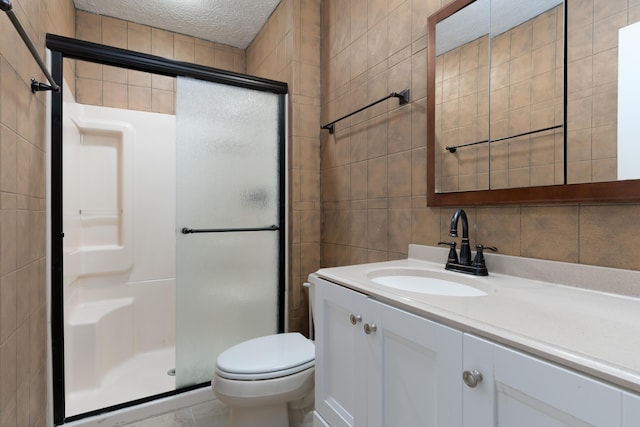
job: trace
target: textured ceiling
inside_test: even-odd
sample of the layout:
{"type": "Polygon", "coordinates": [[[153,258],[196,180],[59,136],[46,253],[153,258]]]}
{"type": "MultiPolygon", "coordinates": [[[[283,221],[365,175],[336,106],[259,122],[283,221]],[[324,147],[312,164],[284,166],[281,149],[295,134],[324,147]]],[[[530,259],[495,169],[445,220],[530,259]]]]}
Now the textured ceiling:
{"type": "Polygon", "coordinates": [[[77,9],[121,19],[203,39],[244,49],[248,46],[262,27],[278,4],[280,0],[73,0],[77,9]]]}

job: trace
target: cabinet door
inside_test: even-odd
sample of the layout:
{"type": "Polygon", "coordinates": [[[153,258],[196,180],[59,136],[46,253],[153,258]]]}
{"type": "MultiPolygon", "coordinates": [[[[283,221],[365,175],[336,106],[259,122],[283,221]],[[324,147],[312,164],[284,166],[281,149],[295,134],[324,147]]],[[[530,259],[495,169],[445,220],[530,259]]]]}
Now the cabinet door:
{"type": "Polygon", "coordinates": [[[465,426],[509,426],[528,427],[595,426],[610,427],[621,426],[622,391],[574,372],[524,354],[465,334],[464,345],[464,369],[477,368],[484,378],[475,388],[466,387],[463,393],[465,426]],[[493,366],[488,366],[493,352],[493,366]],[[481,402],[490,406],[484,407],[481,402]]]}
{"type": "Polygon", "coordinates": [[[335,427],[366,425],[365,399],[361,394],[367,389],[365,368],[359,359],[364,352],[359,349],[365,344],[362,329],[362,314],[367,300],[366,296],[315,277],[315,305],[316,352],[315,405],[317,411],[328,425],[335,427]],[[352,314],[355,324],[352,324],[352,314]]]}
{"type": "Polygon", "coordinates": [[[463,384],[462,400],[463,404],[463,427],[493,427],[498,425],[495,420],[494,403],[495,399],[494,368],[494,344],[479,338],[464,334],[463,345],[463,361],[459,378],[462,384],[463,372],[467,372],[473,375],[481,374],[482,378],[477,385],[472,388],[463,384]]]}
{"type": "MultiPolygon", "coordinates": [[[[375,374],[380,376],[377,387],[369,387],[376,392],[368,401],[368,427],[421,426],[419,427],[441,426],[454,427],[462,425],[462,384],[460,380],[460,369],[462,362],[462,333],[399,309],[371,300],[370,304],[374,307],[373,313],[377,313],[378,323],[376,332],[370,335],[370,340],[377,342],[371,353],[370,379],[375,374]]],[[[362,321],[369,322],[368,316],[362,321]]]]}
{"type": "Polygon", "coordinates": [[[635,394],[627,393],[623,393],[623,427],[635,427],[640,426],[640,396],[635,394]]]}

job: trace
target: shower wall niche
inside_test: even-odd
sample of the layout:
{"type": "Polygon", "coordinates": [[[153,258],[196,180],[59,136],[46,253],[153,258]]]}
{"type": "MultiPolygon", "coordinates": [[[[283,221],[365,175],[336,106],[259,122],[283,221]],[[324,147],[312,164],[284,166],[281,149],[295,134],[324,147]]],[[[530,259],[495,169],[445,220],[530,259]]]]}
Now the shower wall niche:
{"type": "Polygon", "coordinates": [[[68,269],[70,274],[82,276],[130,270],[133,264],[132,243],[132,174],[132,152],[136,131],[131,123],[119,120],[111,121],[101,119],[98,108],[73,103],[69,109],[69,118],[65,136],[74,135],[65,140],[65,156],[69,163],[78,167],[65,169],[65,245],[70,249],[67,260],[75,268],[68,269]]]}

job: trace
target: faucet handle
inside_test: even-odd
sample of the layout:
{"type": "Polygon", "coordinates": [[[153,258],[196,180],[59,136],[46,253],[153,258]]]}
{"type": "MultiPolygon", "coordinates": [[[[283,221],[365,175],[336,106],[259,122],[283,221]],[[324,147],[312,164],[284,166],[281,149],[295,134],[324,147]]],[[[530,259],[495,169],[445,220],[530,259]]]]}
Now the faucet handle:
{"type": "Polygon", "coordinates": [[[441,241],[437,244],[440,245],[447,245],[451,248],[450,249],[448,256],[447,263],[458,263],[458,256],[456,250],[457,243],[455,241],[447,242],[441,241]]]}
{"type": "Polygon", "coordinates": [[[485,246],[481,244],[476,244],[476,254],[472,265],[478,267],[483,267],[485,266],[485,262],[483,252],[484,249],[487,249],[496,252],[498,251],[497,247],[491,246],[485,246]]]}

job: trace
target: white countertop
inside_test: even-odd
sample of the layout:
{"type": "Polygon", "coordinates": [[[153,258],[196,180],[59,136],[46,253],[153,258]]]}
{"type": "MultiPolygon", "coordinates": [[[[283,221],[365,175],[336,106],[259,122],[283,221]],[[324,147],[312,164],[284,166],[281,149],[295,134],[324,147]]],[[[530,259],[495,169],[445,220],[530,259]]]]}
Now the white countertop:
{"type": "Polygon", "coordinates": [[[640,272],[489,254],[485,255],[490,276],[480,277],[446,271],[444,266],[448,249],[410,245],[409,258],[404,260],[320,269],[316,275],[369,295],[374,298],[465,332],[474,334],[546,359],[636,392],[640,391],[640,272]],[[425,270],[437,277],[473,286],[486,292],[486,296],[463,297],[439,296],[403,291],[397,291],[370,281],[371,275],[380,275],[381,269],[394,270],[399,268],[413,268],[425,270]]]}

